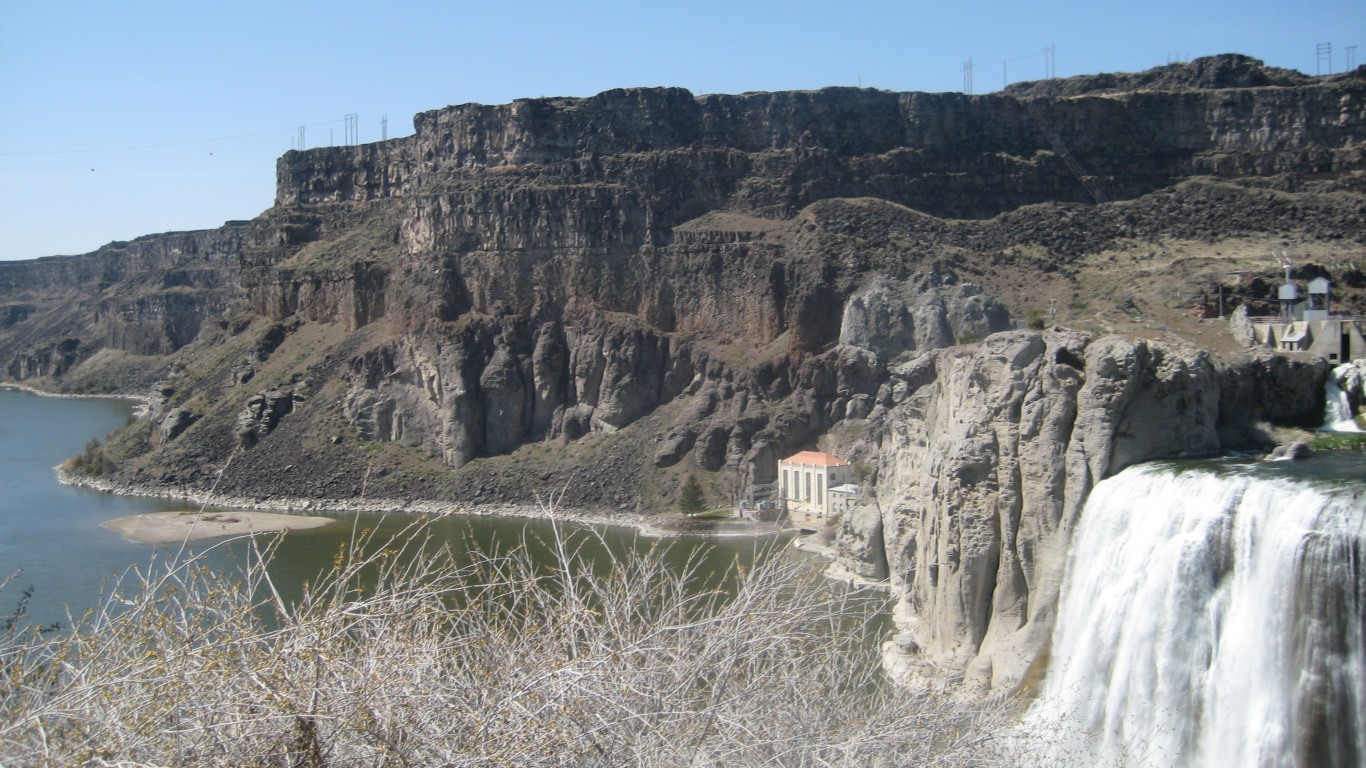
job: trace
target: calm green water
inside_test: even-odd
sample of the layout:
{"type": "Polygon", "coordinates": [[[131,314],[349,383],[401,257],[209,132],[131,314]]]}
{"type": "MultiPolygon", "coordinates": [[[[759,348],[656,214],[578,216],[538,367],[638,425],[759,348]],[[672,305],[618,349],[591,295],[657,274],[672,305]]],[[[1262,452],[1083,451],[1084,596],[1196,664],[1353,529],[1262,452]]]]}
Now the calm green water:
{"type": "MultiPolygon", "coordinates": [[[[76,617],[99,601],[102,581],[133,566],[147,566],[158,549],[127,541],[100,526],[101,521],[142,512],[187,509],[181,502],[121,497],[57,484],[52,467],[80,452],[92,436],[102,438],[125,423],[132,410],[128,403],[114,400],[44,398],[20,391],[0,389],[0,578],[18,572],[8,589],[0,593],[0,618],[12,612],[23,587],[34,587],[28,618],[38,623],[67,622],[67,609],[76,617]]],[[[359,515],[333,516],[338,523],[318,529],[286,533],[269,568],[275,582],[288,597],[332,564],[334,556],[355,530],[369,528],[385,535],[398,532],[413,522],[406,516],[359,515]]],[[[452,516],[433,520],[429,531],[438,542],[449,542],[455,550],[505,551],[525,540],[547,541],[552,533],[549,521],[452,516]]],[[[737,559],[750,563],[758,551],[773,547],[774,539],[709,539],[684,537],[667,541],[669,559],[680,564],[691,557],[702,558],[702,572],[719,572],[737,559]]],[[[214,567],[235,568],[248,558],[250,545],[245,539],[195,544],[214,567]]],[[[639,536],[633,529],[604,527],[598,530],[605,546],[617,552],[647,548],[657,542],[639,536]]]]}

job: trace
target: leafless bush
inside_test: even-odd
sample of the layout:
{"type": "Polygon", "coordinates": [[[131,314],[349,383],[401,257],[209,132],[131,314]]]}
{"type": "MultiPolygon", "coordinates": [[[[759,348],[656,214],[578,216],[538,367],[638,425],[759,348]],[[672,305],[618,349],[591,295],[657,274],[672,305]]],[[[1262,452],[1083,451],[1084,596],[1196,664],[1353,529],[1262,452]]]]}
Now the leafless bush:
{"type": "Polygon", "coordinates": [[[389,542],[359,534],[301,599],[291,604],[279,598],[265,566],[271,551],[258,551],[239,573],[218,573],[189,555],[123,577],[100,608],[63,635],[11,636],[0,649],[0,763],[7,765],[198,765],[382,766],[471,765],[979,765],[988,760],[986,735],[1003,724],[1005,707],[973,708],[944,697],[890,688],[882,679],[876,651],[845,592],[821,581],[808,567],[774,555],[715,579],[701,572],[699,561],[671,567],[658,549],[603,562],[586,556],[586,534],[552,536],[553,564],[536,563],[527,546],[461,563],[416,527],[389,542]]]}

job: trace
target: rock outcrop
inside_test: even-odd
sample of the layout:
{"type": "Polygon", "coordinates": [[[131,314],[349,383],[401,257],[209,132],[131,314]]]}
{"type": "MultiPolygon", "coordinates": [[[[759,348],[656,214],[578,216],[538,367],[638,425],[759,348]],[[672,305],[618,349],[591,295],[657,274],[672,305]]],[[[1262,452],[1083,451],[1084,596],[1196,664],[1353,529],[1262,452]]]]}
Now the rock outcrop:
{"type": "Polygon", "coordinates": [[[1348,364],[1338,367],[1334,371],[1338,385],[1347,396],[1354,413],[1360,413],[1366,410],[1366,360],[1355,360],[1348,364]]]}
{"type": "Polygon", "coordinates": [[[1134,463],[1155,458],[1215,454],[1223,448],[1220,433],[1242,433],[1261,412],[1224,399],[1223,393],[1273,380],[1323,378],[1324,364],[1279,360],[1234,367],[1216,364],[1207,353],[1191,348],[1118,337],[1093,338],[1080,332],[1056,331],[997,333],[975,347],[944,349],[891,369],[892,403],[884,418],[874,501],[880,513],[880,526],[863,511],[843,523],[837,543],[839,572],[873,576],[885,566],[897,604],[898,633],[887,649],[887,665],[900,677],[963,672],[967,687],[982,690],[1014,687],[1047,641],[1052,627],[1068,544],[1087,495],[1097,482],[1134,463]]]}
{"type": "Polygon", "coordinates": [[[250,448],[276,428],[282,419],[292,413],[297,404],[306,400],[304,393],[293,390],[285,390],[273,389],[251,396],[239,414],[236,421],[236,434],[240,445],[245,448],[250,448]]]}

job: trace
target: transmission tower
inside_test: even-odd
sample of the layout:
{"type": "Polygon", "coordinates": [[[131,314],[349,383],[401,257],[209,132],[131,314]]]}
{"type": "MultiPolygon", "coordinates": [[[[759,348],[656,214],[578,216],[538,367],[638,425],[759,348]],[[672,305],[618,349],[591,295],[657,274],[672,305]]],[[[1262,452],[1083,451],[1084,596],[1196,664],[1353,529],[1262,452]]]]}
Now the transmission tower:
{"type": "Polygon", "coordinates": [[[972,58],[967,58],[963,64],[963,92],[968,95],[972,95],[973,91],[973,67],[972,58]]]}
{"type": "Polygon", "coordinates": [[[358,138],[358,115],[355,113],[349,113],[344,116],[344,145],[355,145],[359,143],[358,138]]]}
{"type": "Polygon", "coordinates": [[[383,114],[381,118],[381,141],[387,140],[387,114],[383,114]]]}
{"type": "Polygon", "coordinates": [[[1355,57],[1356,45],[1346,46],[1346,71],[1349,72],[1356,70],[1356,62],[1355,57]]]}
{"type": "Polygon", "coordinates": [[[1050,44],[1044,48],[1045,79],[1053,79],[1055,76],[1055,55],[1056,45],[1050,44]]]}
{"type": "Polygon", "coordinates": [[[1316,62],[1318,75],[1332,74],[1332,61],[1331,42],[1327,43],[1320,43],[1316,45],[1316,62]],[[1326,65],[1327,72],[1324,71],[1326,65]]]}
{"type": "Polygon", "coordinates": [[[297,130],[297,139],[298,145],[297,149],[302,152],[305,148],[305,125],[300,125],[297,130]]]}

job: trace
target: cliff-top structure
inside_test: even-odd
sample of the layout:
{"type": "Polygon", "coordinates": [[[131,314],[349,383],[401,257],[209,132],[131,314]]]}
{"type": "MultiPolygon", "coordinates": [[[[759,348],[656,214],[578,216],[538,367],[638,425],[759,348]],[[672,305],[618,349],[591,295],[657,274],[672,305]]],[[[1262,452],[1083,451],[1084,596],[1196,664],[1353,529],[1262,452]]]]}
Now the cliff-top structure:
{"type": "Polygon", "coordinates": [[[1218,315],[1217,295],[1254,313],[1274,311],[1275,250],[1335,279],[1338,306],[1362,309],[1366,213],[1366,70],[1321,79],[1269,68],[1243,56],[1219,56],[1142,73],[1021,84],[994,95],[895,93],[863,89],[697,96],[675,88],[615,90],[589,97],[456,106],[419,114],[409,138],[288,153],[278,161],[276,205],[255,219],[208,231],[154,235],[80,256],[0,263],[0,371],[6,379],[69,392],[154,391],[152,412],[108,441],[109,482],[172,492],[208,490],[265,505],[281,500],[526,501],[534,490],[568,485],[568,504],[639,512],[670,507],[686,474],[702,469],[713,498],[773,480],[778,458],[816,447],[848,457],[871,481],[866,505],[842,519],[841,566],[889,582],[902,598],[902,666],[958,670],[985,687],[1017,682],[1048,632],[1065,543],[1093,483],[1135,461],[1256,443],[1258,421],[1307,421],[1321,412],[1322,363],[1244,354],[1218,315]]]}

